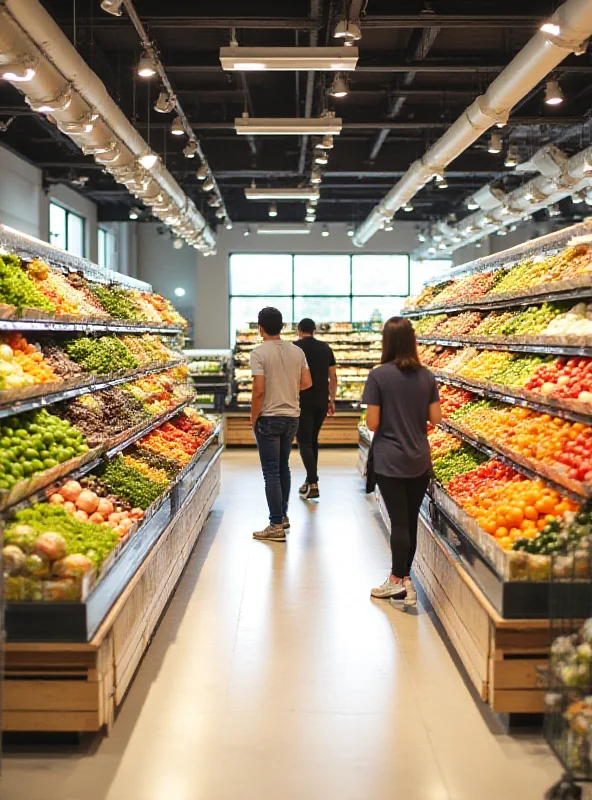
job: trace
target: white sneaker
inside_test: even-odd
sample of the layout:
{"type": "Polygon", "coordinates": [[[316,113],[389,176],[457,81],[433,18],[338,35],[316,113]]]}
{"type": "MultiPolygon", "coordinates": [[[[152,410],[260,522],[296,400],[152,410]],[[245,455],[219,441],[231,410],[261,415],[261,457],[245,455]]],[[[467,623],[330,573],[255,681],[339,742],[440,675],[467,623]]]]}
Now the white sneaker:
{"type": "Polygon", "coordinates": [[[412,581],[410,577],[404,579],[403,584],[406,592],[406,596],[403,604],[407,607],[413,607],[417,606],[417,595],[416,590],[412,581]]]}
{"type": "Polygon", "coordinates": [[[371,596],[377,598],[389,599],[387,598],[403,600],[406,595],[406,590],[404,584],[401,582],[395,583],[390,581],[390,575],[382,585],[371,590],[371,596]]]}
{"type": "Polygon", "coordinates": [[[282,524],[277,525],[268,525],[264,530],[255,532],[253,534],[253,538],[264,541],[285,542],[286,540],[286,533],[282,524]]]}

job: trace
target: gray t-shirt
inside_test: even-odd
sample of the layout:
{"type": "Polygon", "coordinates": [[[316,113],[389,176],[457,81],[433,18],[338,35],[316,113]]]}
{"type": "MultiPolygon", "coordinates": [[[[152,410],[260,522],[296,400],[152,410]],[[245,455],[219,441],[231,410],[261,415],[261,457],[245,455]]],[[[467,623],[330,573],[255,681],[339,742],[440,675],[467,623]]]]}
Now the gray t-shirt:
{"type": "Polygon", "coordinates": [[[300,385],[303,372],[309,368],[303,350],[292,343],[280,340],[270,340],[264,342],[252,351],[250,361],[252,376],[261,375],[265,376],[265,392],[261,416],[300,417],[300,385]]]}
{"type": "Polygon", "coordinates": [[[376,473],[390,477],[407,478],[419,477],[431,469],[431,460],[427,432],[427,425],[429,405],[440,400],[435,378],[429,370],[423,367],[416,371],[402,371],[391,362],[374,368],[369,375],[364,390],[362,403],[381,407],[380,425],[374,436],[374,468],[376,473]]]}

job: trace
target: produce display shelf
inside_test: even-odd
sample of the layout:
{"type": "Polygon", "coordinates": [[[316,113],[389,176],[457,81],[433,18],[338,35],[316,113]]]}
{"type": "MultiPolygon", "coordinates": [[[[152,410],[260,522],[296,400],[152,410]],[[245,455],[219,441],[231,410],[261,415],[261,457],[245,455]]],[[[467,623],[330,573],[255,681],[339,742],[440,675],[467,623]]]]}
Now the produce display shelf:
{"type": "Polygon", "coordinates": [[[468,311],[491,311],[522,306],[538,305],[546,302],[577,301],[585,297],[592,297],[592,285],[573,289],[560,290],[524,295],[517,295],[503,299],[489,302],[481,301],[453,306],[444,306],[419,310],[402,311],[402,316],[411,318],[441,314],[449,314],[468,311]]]}
{"type": "Polygon", "coordinates": [[[83,395],[100,391],[143,377],[172,369],[184,363],[181,359],[165,363],[155,364],[111,377],[101,376],[89,376],[86,382],[68,386],[67,388],[42,394],[47,391],[47,385],[39,384],[29,388],[38,390],[38,394],[27,392],[28,396],[21,399],[12,399],[8,397],[4,400],[4,395],[17,394],[20,390],[13,392],[6,392],[0,391],[0,419],[20,413],[47,406],[83,395]]]}
{"type": "Polygon", "coordinates": [[[478,349],[549,355],[584,357],[592,357],[592,346],[575,344],[547,344],[539,338],[535,341],[530,342],[520,341],[513,341],[513,337],[504,337],[504,341],[489,341],[485,338],[467,336],[462,338],[446,338],[423,336],[418,336],[417,340],[420,344],[459,348],[467,346],[472,346],[478,349]]]}
{"type": "Polygon", "coordinates": [[[0,331],[31,331],[51,333],[117,333],[128,334],[151,333],[159,335],[177,335],[183,332],[181,328],[170,326],[160,326],[141,323],[136,324],[101,321],[62,321],[55,319],[37,319],[24,317],[12,319],[0,319],[0,331]]]}
{"type": "Polygon", "coordinates": [[[530,465],[511,455],[495,445],[473,436],[467,432],[458,428],[448,421],[442,421],[439,426],[444,430],[454,435],[490,457],[513,468],[518,472],[533,480],[542,480],[561,494],[581,503],[583,499],[589,499],[590,493],[583,484],[571,488],[567,485],[568,479],[564,483],[547,476],[534,464],[530,465]]]}
{"type": "Polygon", "coordinates": [[[146,425],[141,428],[135,429],[131,435],[120,441],[109,449],[98,448],[95,457],[73,470],[65,472],[57,481],[51,474],[46,482],[42,481],[43,475],[38,476],[39,480],[35,484],[34,490],[30,493],[21,496],[16,500],[3,506],[2,511],[10,510],[14,512],[29,505],[47,500],[47,494],[54,486],[58,486],[62,479],[66,476],[70,479],[77,480],[87,474],[100,465],[103,457],[111,458],[173,417],[193,402],[193,398],[181,402],[173,409],[153,419],[146,425]]]}
{"type": "Polygon", "coordinates": [[[211,464],[221,453],[219,426],[196,453],[193,459],[178,475],[167,490],[147,511],[143,523],[121,550],[109,570],[83,602],[7,602],[6,607],[6,631],[8,641],[43,641],[86,642],[92,638],[121,593],[128,584],[170,521],[185,503],[192,492],[199,486],[200,480],[211,464]]]}
{"type": "Polygon", "coordinates": [[[464,389],[473,393],[509,404],[524,407],[545,414],[588,425],[590,421],[590,416],[592,409],[587,411],[578,411],[565,405],[559,400],[549,403],[545,402],[542,395],[540,400],[513,394],[509,388],[501,387],[497,388],[467,379],[458,378],[443,371],[433,370],[434,374],[438,382],[464,389]]]}

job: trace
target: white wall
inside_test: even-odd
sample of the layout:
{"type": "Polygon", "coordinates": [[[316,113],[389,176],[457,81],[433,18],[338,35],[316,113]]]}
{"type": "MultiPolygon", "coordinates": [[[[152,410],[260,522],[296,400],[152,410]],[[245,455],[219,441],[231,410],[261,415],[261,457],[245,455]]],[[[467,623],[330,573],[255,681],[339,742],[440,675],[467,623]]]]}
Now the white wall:
{"type": "Polygon", "coordinates": [[[174,249],[171,238],[167,235],[160,235],[158,231],[159,225],[151,223],[128,223],[127,227],[137,230],[137,273],[136,277],[151,284],[156,292],[170,299],[182,315],[192,324],[195,316],[197,289],[196,273],[197,269],[197,250],[184,244],[181,250],[174,249]],[[173,291],[179,287],[185,289],[185,296],[179,299],[173,291]]]}
{"type": "Polygon", "coordinates": [[[541,236],[552,230],[551,222],[533,223],[519,225],[517,230],[509,233],[505,236],[491,235],[482,240],[480,249],[473,245],[458,249],[453,256],[454,265],[461,265],[476,259],[492,254],[497,253],[541,236]]]}
{"type": "Polygon", "coordinates": [[[415,224],[399,221],[392,232],[378,232],[364,249],[355,248],[347,234],[347,225],[337,223],[328,225],[330,237],[321,236],[322,225],[314,225],[310,235],[286,235],[270,236],[256,235],[256,225],[251,226],[251,236],[244,237],[245,225],[237,225],[230,231],[219,229],[217,233],[217,255],[208,257],[197,254],[197,290],[195,324],[195,339],[197,347],[225,348],[229,346],[229,256],[233,253],[243,252],[323,253],[367,253],[371,254],[410,253],[417,245],[415,224]]]}
{"type": "Polygon", "coordinates": [[[8,149],[0,145],[0,222],[18,230],[45,241],[49,241],[49,203],[53,199],[68,209],[77,213],[85,218],[86,253],[89,260],[97,262],[97,205],[66,185],[52,185],[47,192],[43,188],[42,171],[8,149]]]}

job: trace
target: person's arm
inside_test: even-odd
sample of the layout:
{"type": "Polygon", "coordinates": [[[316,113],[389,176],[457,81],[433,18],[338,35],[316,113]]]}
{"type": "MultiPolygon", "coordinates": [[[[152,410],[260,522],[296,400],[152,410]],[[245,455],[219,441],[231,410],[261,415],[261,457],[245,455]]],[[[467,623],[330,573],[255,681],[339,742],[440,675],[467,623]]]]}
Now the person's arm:
{"type": "Polygon", "coordinates": [[[306,390],[312,387],[312,380],[310,370],[307,365],[303,369],[301,374],[300,387],[301,392],[306,390]]]}
{"type": "Polygon", "coordinates": [[[369,373],[364,390],[362,400],[362,404],[366,405],[366,425],[369,430],[375,433],[380,426],[381,408],[382,401],[380,388],[374,370],[369,373]]]}
{"type": "Polygon", "coordinates": [[[440,404],[439,400],[434,402],[430,403],[428,413],[428,422],[435,426],[442,422],[442,413],[440,404]]]}
{"type": "Polygon", "coordinates": [[[335,365],[329,367],[329,416],[332,416],[335,412],[335,405],[337,386],[338,382],[337,375],[337,369],[335,365]]]}
{"type": "Polygon", "coordinates": [[[442,422],[442,414],[438,386],[434,377],[431,373],[432,383],[429,408],[428,409],[428,422],[435,426],[442,422]]]}
{"type": "Polygon", "coordinates": [[[372,432],[376,432],[380,425],[380,406],[372,405],[368,405],[366,411],[366,427],[372,432]]]}
{"type": "Polygon", "coordinates": [[[254,375],[253,379],[251,405],[251,425],[253,429],[261,412],[265,393],[265,377],[262,375],[254,375]]]}

